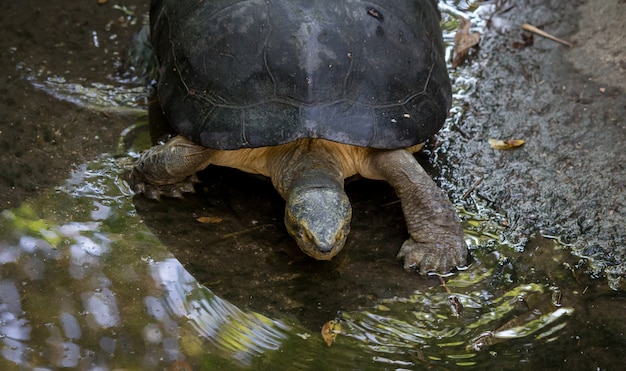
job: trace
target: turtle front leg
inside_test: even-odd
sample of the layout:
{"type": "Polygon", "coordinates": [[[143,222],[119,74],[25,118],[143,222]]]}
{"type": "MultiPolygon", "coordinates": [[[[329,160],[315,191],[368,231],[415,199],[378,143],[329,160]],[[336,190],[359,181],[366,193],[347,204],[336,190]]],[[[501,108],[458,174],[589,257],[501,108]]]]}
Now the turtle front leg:
{"type": "Polygon", "coordinates": [[[161,195],[172,197],[182,197],[183,192],[194,192],[194,183],[198,182],[195,173],[207,167],[211,162],[211,156],[214,151],[196,144],[178,135],[165,144],[154,146],[143,153],[128,176],[128,181],[135,192],[144,193],[148,198],[159,199],[161,195]]]}
{"type": "Polygon", "coordinates": [[[454,268],[464,266],[467,261],[468,251],[460,221],[452,204],[441,189],[434,182],[409,152],[405,150],[372,150],[369,154],[367,163],[368,167],[363,176],[383,179],[393,186],[400,199],[410,238],[405,241],[398,254],[398,258],[404,258],[404,267],[408,270],[416,269],[422,274],[430,272],[447,273],[454,268]]]}

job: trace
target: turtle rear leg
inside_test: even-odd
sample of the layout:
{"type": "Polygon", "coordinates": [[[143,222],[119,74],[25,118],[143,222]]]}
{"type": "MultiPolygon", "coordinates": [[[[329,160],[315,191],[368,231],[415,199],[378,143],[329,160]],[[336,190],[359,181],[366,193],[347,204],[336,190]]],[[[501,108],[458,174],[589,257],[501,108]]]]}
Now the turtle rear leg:
{"type": "Polygon", "coordinates": [[[143,153],[128,176],[128,181],[135,192],[144,193],[148,198],[159,199],[161,195],[172,197],[182,197],[183,192],[194,192],[194,183],[198,182],[195,173],[207,167],[211,162],[211,158],[214,151],[196,144],[179,135],[162,145],[156,145],[143,153]]]}
{"type": "Polygon", "coordinates": [[[385,180],[394,188],[401,202],[402,208],[410,237],[401,247],[398,257],[404,259],[404,269],[416,269],[423,274],[432,271],[445,274],[454,268],[464,266],[467,261],[468,251],[460,221],[452,204],[443,192],[422,168],[414,157],[407,150],[371,150],[367,157],[363,176],[385,180]]]}

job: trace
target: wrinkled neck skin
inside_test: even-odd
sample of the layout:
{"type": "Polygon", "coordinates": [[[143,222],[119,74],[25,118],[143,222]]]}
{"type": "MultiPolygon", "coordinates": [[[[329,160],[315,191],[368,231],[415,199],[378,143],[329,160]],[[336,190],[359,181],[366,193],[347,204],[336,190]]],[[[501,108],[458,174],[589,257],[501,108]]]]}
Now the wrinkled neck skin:
{"type": "Polygon", "coordinates": [[[270,172],[273,184],[286,201],[285,224],[289,233],[296,241],[303,252],[318,260],[329,260],[342,250],[350,229],[351,207],[343,186],[344,175],[339,157],[321,141],[306,140],[289,147],[272,156],[270,172]]]}
{"type": "Polygon", "coordinates": [[[336,187],[343,188],[344,175],[338,158],[329,150],[324,141],[318,140],[303,140],[282,146],[272,147],[272,152],[268,157],[268,165],[273,184],[280,194],[286,199],[291,188],[298,186],[323,187],[336,187]]]}

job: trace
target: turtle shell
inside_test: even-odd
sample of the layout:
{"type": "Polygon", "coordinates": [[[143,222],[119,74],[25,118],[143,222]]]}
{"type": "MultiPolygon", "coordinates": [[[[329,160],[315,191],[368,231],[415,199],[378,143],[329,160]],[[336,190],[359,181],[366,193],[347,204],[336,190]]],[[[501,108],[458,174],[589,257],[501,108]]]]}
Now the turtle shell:
{"type": "Polygon", "coordinates": [[[209,148],[232,149],[278,145],[303,138],[320,138],[353,145],[388,149],[406,147],[425,141],[440,129],[446,117],[451,98],[451,89],[444,59],[439,14],[434,0],[379,0],[375,1],[343,0],[209,0],[156,0],[151,4],[151,37],[160,65],[157,95],[165,115],[175,130],[192,141],[209,148]]]}

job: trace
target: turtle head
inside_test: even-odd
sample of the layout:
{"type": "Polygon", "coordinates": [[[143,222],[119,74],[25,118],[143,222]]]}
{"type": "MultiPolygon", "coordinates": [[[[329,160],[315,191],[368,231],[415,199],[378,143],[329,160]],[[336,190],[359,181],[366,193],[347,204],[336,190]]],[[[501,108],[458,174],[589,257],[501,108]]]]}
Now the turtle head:
{"type": "Polygon", "coordinates": [[[296,241],[303,252],[318,260],[329,260],[340,252],[344,245],[350,229],[351,213],[351,205],[342,187],[334,187],[322,186],[320,187],[298,187],[293,189],[286,201],[285,224],[289,233],[296,241]]]}

